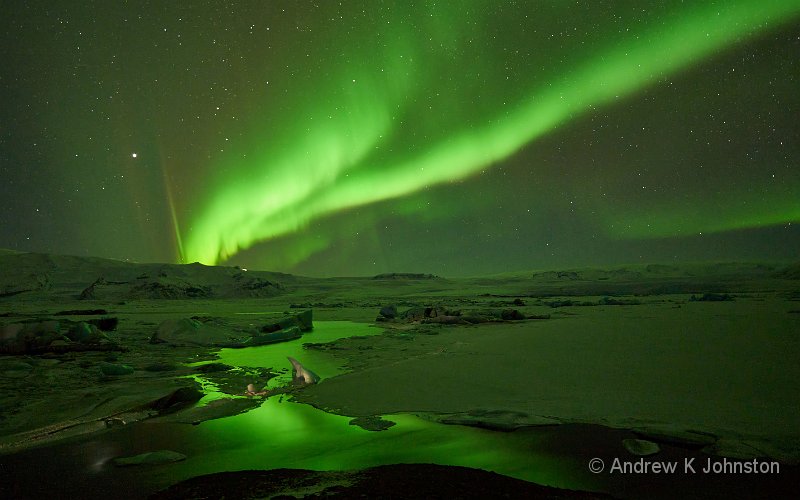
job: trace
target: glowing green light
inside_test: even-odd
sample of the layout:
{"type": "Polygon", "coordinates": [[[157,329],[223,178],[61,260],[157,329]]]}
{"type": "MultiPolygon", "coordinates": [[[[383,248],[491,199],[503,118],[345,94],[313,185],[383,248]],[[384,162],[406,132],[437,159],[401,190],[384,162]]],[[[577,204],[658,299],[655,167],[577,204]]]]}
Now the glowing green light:
{"type": "MultiPolygon", "coordinates": [[[[800,1],[754,1],[726,2],[722,5],[693,5],[665,16],[656,28],[644,29],[616,43],[601,47],[548,81],[540,82],[504,109],[487,111],[474,118],[470,109],[454,111],[451,119],[437,111],[421,115],[413,102],[436,90],[437,64],[452,47],[442,43],[441,53],[415,52],[406,36],[381,40],[388,48],[375,58],[368,56],[339,75],[319,84],[318,93],[329,98],[312,99],[303,123],[289,126],[298,136],[240,167],[242,177],[220,181],[208,202],[197,209],[185,241],[185,260],[214,264],[259,242],[298,231],[314,219],[349,208],[407,195],[433,185],[464,178],[503,160],[540,136],[598,107],[613,104],[617,100],[791,18],[800,12],[800,1]],[[409,144],[397,138],[412,135],[416,126],[431,133],[431,138],[409,144]],[[438,134],[427,122],[445,127],[438,134]],[[400,125],[404,116],[419,121],[400,125]]],[[[741,224],[758,224],[785,221],[785,212],[778,217],[776,210],[766,206],[749,221],[722,224],[720,231],[741,224]]],[[[489,61],[473,61],[476,68],[487,71],[489,61]]],[[[668,223],[660,231],[669,233],[668,223]]]]}

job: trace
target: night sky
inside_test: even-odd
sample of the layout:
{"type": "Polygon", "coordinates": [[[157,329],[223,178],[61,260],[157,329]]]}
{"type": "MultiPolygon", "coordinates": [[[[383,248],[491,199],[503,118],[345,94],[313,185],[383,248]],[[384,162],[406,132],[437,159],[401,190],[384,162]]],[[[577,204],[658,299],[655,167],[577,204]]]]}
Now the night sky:
{"type": "Polygon", "coordinates": [[[14,250],[97,256],[142,262],[204,262],[321,276],[368,275],[385,272],[426,272],[454,276],[548,268],[713,260],[773,261],[800,258],[800,1],[772,0],[700,2],[585,1],[401,1],[26,1],[3,2],[0,85],[0,246],[14,250]]]}

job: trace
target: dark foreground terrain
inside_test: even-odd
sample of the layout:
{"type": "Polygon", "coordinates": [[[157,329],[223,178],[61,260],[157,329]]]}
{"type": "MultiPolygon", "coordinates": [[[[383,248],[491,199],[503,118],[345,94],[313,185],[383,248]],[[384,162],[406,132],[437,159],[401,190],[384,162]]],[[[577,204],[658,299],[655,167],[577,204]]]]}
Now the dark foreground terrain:
{"type": "MultiPolygon", "coordinates": [[[[163,489],[164,498],[266,497],[280,495],[384,496],[395,488],[413,496],[570,496],[570,490],[591,490],[617,497],[790,497],[797,491],[800,456],[800,265],[722,264],[656,265],[522,273],[471,279],[447,279],[429,275],[390,274],[369,278],[317,279],[223,267],[133,264],[97,259],[0,252],[0,467],[3,477],[0,495],[21,498],[80,491],[86,497],[140,498],[163,489]],[[345,428],[308,423],[306,462],[269,455],[269,448],[230,450],[249,431],[242,422],[280,400],[309,404],[302,419],[345,419],[345,428]],[[435,436],[460,428],[487,442],[514,442],[519,456],[542,454],[542,461],[515,466],[504,450],[481,450],[480,460],[455,452],[421,446],[412,430],[419,427],[435,436]],[[270,350],[277,345],[306,344],[294,358],[313,361],[322,378],[317,384],[291,383],[290,363],[238,362],[233,354],[270,350]],[[358,440],[394,439],[363,453],[357,461],[329,459],[324,432],[346,433],[358,440]],[[320,342],[310,321],[374,324],[373,333],[320,342]],[[734,464],[729,471],[690,474],[682,465],[693,458],[698,472],[703,464],[734,464]],[[679,461],[682,472],[658,473],[642,464],[679,461]],[[615,458],[640,471],[614,471],[615,458]],[[592,457],[604,460],[604,471],[590,471],[592,457]],[[201,476],[250,468],[271,470],[201,476]],[[383,466],[400,461],[434,465],[383,466]],[[752,471],[775,463],[780,471],[752,471]],[[458,466],[506,472],[501,475],[458,466]]],[[[290,432],[280,428],[284,404],[257,435],[267,442],[290,432]]]]}

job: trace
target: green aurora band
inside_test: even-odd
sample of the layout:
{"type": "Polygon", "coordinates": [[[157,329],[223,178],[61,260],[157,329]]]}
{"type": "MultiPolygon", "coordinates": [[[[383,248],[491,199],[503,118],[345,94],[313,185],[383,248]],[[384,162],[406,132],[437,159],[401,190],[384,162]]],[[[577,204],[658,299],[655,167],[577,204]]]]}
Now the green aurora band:
{"type": "MultiPolygon", "coordinates": [[[[376,33],[361,34],[358,47],[381,47],[369,53],[356,51],[349,66],[337,65],[335,73],[313,82],[314,88],[298,89],[304,95],[302,105],[280,121],[287,125],[264,138],[256,153],[230,161],[214,184],[207,203],[194,209],[194,217],[184,238],[184,261],[216,264],[257,243],[300,231],[315,219],[347,209],[412,194],[431,186],[464,179],[510,156],[543,135],[599,107],[609,105],[744,40],[793,19],[800,11],[800,1],[759,0],[726,2],[720,6],[691,3],[682,9],[664,12],[659,18],[593,49],[580,50],[583,59],[567,67],[522,79],[509,85],[507,95],[474,83],[461,95],[446,97],[421,118],[408,111],[412,104],[434,93],[450,93],[441,75],[456,70],[459,81],[500,77],[493,73],[491,57],[467,53],[452,59],[462,45],[483,42],[480,22],[459,32],[468,16],[463,7],[431,7],[420,34],[390,19],[383,21],[392,28],[379,39],[376,33]],[[423,51],[414,40],[427,38],[439,43],[423,51]],[[494,95],[475,105],[475,94],[490,91],[494,95]]],[[[642,238],[689,234],[705,223],[687,214],[676,227],[674,214],[654,218],[650,213],[625,221],[610,217],[603,230],[615,237],[642,238]]],[[[800,220],[800,210],[790,193],[784,206],[761,205],[744,214],[733,211],[719,218],[712,229],[718,231],[800,220]]],[[[278,117],[274,117],[271,127],[278,128],[278,117]]]]}

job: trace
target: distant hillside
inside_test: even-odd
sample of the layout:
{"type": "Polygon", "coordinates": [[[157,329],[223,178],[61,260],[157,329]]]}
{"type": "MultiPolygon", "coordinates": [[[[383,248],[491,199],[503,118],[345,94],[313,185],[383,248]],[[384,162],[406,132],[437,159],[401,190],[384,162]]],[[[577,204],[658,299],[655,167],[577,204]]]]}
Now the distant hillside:
{"type": "Polygon", "coordinates": [[[288,274],[257,271],[246,271],[236,267],[208,266],[197,263],[184,265],[174,264],[139,264],[100,258],[0,251],[0,298],[26,294],[45,294],[52,297],[110,300],[143,299],[216,298],[237,298],[265,296],[272,296],[282,293],[285,283],[295,282],[298,278],[288,274]]]}
{"type": "Polygon", "coordinates": [[[800,283],[800,264],[752,263],[711,263],[642,264],[612,267],[604,269],[596,268],[581,268],[505,273],[467,280],[481,286],[508,286],[527,291],[530,296],[586,295],[609,296],[631,294],[635,295],[686,294],[711,292],[718,293],[769,290],[785,290],[794,296],[800,283]]]}

